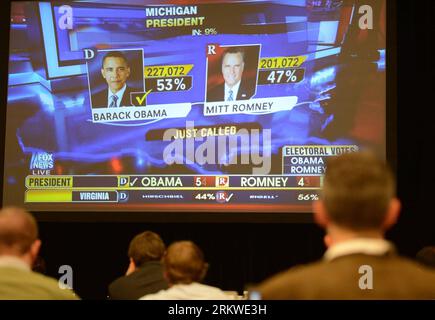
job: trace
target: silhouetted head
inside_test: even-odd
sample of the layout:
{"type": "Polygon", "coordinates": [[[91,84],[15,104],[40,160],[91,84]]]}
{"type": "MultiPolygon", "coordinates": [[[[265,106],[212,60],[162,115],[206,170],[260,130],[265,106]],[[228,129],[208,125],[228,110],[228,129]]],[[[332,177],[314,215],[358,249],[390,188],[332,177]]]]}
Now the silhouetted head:
{"type": "Polygon", "coordinates": [[[128,255],[134,262],[137,267],[139,267],[145,263],[151,261],[160,261],[165,251],[165,245],[159,235],[150,231],[146,231],[137,235],[136,235],[130,243],[128,251],[128,255]]]}
{"type": "Polygon", "coordinates": [[[201,282],[205,276],[209,265],[204,261],[204,256],[200,248],[191,241],[178,241],[169,246],[163,260],[165,272],[165,276],[170,284],[189,284],[193,282],[201,282]]]}
{"type": "Polygon", "coordinates": [[[0,212],[0,256],[16,256],[26,261],[31,266],[36,258],[40,247],[41,242],[38,238],[38,229],[37,224],[32,215],[23,209],[16,207],[5,207],[0,212]]]}
{"type": "Polygon", "coordinates": [[[334,224],[342,228],[354,231],[373,230],[386,230],[396,222],[400,208],[400,203],[395,197],[396,184],[392,172],[386,164],[370,152],[352,152],[328,158],[326,162],[326,172],[324,178],[324,183],[320,201],[313,204],[317,220],[322,225],[334,224]]]}

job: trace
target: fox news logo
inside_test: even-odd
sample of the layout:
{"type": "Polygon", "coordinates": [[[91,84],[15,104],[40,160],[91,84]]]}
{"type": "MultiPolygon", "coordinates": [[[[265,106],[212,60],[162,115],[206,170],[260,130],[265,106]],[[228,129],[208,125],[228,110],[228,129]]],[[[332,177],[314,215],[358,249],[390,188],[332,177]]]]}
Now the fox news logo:
{"type": "Polygon", "coordinates": [[[45,175],[50,174],[50,170],[54,168],[54,163],[53,154],[45,152],[36,152],[31,155],[33,156],[32,157],[30,163],[30,169],[32,172],[32,174],[39,175],[45,175]]]}

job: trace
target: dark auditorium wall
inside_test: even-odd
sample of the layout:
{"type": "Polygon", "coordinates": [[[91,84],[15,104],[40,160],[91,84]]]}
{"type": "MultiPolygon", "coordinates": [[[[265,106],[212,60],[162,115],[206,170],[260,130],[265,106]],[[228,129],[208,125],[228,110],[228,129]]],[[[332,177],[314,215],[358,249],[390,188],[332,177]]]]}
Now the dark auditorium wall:
{"type": "Polygon", "coordinates": [[[401,217],[396,227],[388,234],[398,245],[401,252],[412,257],[424,245],[435,245],[435,211],[433,205],[433,183],[435,176],[431,160],[432,149],[434,136],[433,110],[434,104],[434,83],[433,42],[433,1],[427,0],[420,0],[412,2],[397,1],[397,61],[398,65],[397,78],[397,106],[397,158],[398,193],[403,205],[401,217]],[[412,67],[408,60],[412,55],[416,60],[412,67]]]}
{"type": "MultiPolygon", "coordinates": [[[[243,290],[245,284],[257,282],[274,273],[296,264],[313,261],[321,257],[324,251],[323,240],[323,231],[313,224],[301,223],[290,224],[280,223],[200,223],[86,222],[40,222],[40,231],[43,244],[41,253],[46,261],[49,275],[58,277],[58,268],[62,265],[72,265],[74,273],[74,288],[81,297],[88,299],[105,299],[108,282],[125,272],[128,262],[126,254],[128,243],[134,235],[144,230],[153,230],[161,235],[167,245],[176,240],[189,239],[195,241],[203,249],[210,264],[210,270],[205,282],[221,287],[226,290],[243,290]]],[[[399,222],[387,236],[396,244],[400,253],[412,257],[424,245],[435,244],[435,210],[433,206],[433,186],[434,177],[432,165],[428,155],[433,139],[431,110],[434,106],[432,94],[434,89],[430,87],[434,81],[430,76],[429,41],[433,27],[429,20],[431,12],[428,1],[402,1],[398,8],[398,31],[397,52],[398,72],[389,71],[389,87],[394,86],[394,81],[398,78],[397,93],[397,124],[391,123],[389,135],[397,144],[397,152],[390,155],[397,168],[399,195],[404,204],[399,222]]]]}

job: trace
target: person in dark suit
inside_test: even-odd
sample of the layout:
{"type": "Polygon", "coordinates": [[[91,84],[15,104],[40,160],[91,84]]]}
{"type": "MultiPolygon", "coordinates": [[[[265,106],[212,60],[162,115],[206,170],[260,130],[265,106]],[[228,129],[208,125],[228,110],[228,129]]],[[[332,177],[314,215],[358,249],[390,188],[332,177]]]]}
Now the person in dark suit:
{"type": "Polygon", "coordinates": [[[223,53],[222,57],[221,70],[224,82],[207,92],[207,102],[222,101],[249,100],[254,95],[255,91],[255,86],[254,86],[243,79],[243,73],[245,65],[245,51],[240,47],[230,47],[223,53]]]}
{"type": "Polygon", "coordinates": [[[108,88],[97,93],[92,96],[92,108],[113,108],[127,106],[132,106],[130,95],[131,92],[141,92],[144,90],[132,88],[127,85],[127,81],[130,75],[130,68],[128,60],[122,52],[118,51],[109,51],[104,57],[102,61],[101,73],[108,85],[108,88]]]}
{"type": "Polygon", "coordinates": [[[130,263],[126,275],[115,280],[109,286],[109,298],[116,300],[136,300],[142,296],[160,291],[169,287],[163,276],[163,270],[161,260],[165,251],[165,246],[160,236],[150,231],[146,231],[134,237],[129,246],[128,253],[130,263]]]}
{"type": "Polygon", "coordinates": [[[308,265],[292,268],[268,279],[254,289],[264,299],[435,299],[435,272],[409,259],[401,257],[397,254],[392,244],[384,239],[384,234],[398,219],[401,204],[395,196],[395,184],[392,173],[386,165],[369,152],[345,154],[328,159],[326,163],[327,170],[325,174],[321,200],[312,204],[316,222],[326,230],[325,243],[328,248],[322,260],[308,265]]]}

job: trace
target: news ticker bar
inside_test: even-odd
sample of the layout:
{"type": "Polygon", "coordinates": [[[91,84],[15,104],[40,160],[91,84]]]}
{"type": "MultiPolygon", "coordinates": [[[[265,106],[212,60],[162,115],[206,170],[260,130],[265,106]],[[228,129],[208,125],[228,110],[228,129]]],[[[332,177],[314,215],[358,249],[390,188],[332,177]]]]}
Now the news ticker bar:
{"type": "Polygon", "coordinates": [[[108,190],[112,189],[121,190],[196,190],[200,189],[251,190],[267,190],[320,189],[323,183],[323,176],[287,176],[283,175],[265,176],[219,175],[220,176],[170,175],[120,175],[94,176],[84,175],[40,176],[32,175],[26,177],[25,182],[26,189],[73,189],[78,190],[83,189],[92,190],[96,189],[108,190]]]}
{"type": "Polygon", "coordinates": [[[254,190],[245,190],[241,191],[237,190],[198,190],[194,192],[186,190],[177,190],[173,191],[169,190],[63,190],[57,189],[50,190],[33,189],[25,191],[25,203],[111,203],[150,204],[166,203],[167,204],[198,204],[227,203],[250,204],[269,204],[304,203],[318,199],[319,195],[317,190],[254,190]]]}

